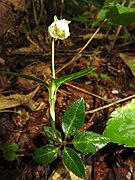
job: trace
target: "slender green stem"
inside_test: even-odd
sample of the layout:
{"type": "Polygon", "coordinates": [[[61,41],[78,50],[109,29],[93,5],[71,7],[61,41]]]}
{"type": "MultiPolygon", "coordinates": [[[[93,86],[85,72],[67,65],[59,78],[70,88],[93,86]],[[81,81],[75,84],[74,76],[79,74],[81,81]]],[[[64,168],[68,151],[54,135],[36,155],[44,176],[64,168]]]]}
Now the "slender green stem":
{"type": "Polygon", "coordinates": [[[55,46],[54,48],[55,42],[54,37],[52,40],[52,78],[53,78],[51,83],[49,95],[50,110],[51,121],[51,125],[54,131],[55,131],[55,109],[56,95],[56,89],[54,81],[55,77],[55,72],[54,57],[54,50],[55,46]]]}
{"type": "Polygon", "coordinates": [[[52,80],[49,86],[49,97],[50,113],[50,120],[51,126],[53,130],[54,136],[57,140],[58,139],[56,134],[55,119],[55,106],[56,98],[57,88],[55,82],[55,73],[54,58],[54,50],[55,46],[54,48],[55,43],[55,39],[53,37],[52,42],[52,80]]]}
{"type": "Polygon", "coordinates": [[[49,88],[49,96],[50,112],[50,116],[51,126],[53,130],[54,134],[54,137],[58,140],[56,141],[60,142],[58,136],[57,138],[55,123],[55,110],[56,96],[58,88],[57,87],[55,81],[55,65],[54,58],[55,54],[54,56],[55,52],[55,40],[53,37],[52,42],[52,81],[49,88]]]}
{"type": "Polygon", "coordinates": [[[56,130],[55,125],[55,104],[52,100],[52,103],[50,103],[50,110],[51,122],[51,126],[54,131],[56,130]]]}
{"type": "Polygon", "coordinates": [[[55,82],[55,81],[53,78],[49,91],[49,97],[50,111],[50,120],[51,126],[53,130],[54,136],[60,144],[60,142],[61,142],[57,135],[56,131],[55,122],[55,106],[56,100],[57,88],[55,82]]]}
{"type": "Polygon", "coordinates": [[[32,0],[33,11],[35,23],[37,27],[38,26],[38,22],[37,13],[35,0],[32,0]]]}
{"type": "Polygon", "coordinates": [[[55,54],[54,49],[55,41],[53,37],[52,42],[52,76],[54,80],[55,78],[55,72],[54,59],[54,52],[55,54]]]}
{"type": "Polygon", "coordinates": [[[53,129],[54,131],[55,129],[55,109],[56,95],[56,89],[55,84],[53,79],[50,87],[49,97],[50,111],[51,125],[53,129]]]}
{"type": "Polygon", "coordinates": [[[41,0],[41,1],[40,5],[41,3],[40,7],[40,11],[38,21],[38,26],[40,23],[41,19],[43,15],[44,7],[44,2],[43,1],[45,0],[41,0]]]}

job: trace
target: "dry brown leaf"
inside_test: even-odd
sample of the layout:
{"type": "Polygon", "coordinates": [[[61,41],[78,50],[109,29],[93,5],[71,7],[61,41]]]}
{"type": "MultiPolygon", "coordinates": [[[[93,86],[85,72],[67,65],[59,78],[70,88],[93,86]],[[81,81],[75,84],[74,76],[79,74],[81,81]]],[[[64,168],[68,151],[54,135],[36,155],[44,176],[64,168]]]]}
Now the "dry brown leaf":
{"type": "Polygon", "coordinates": [[[26,126],[26,124],[29,119],[29,114],[25,109],[22,109],[18,110],[16,115],[12,117],[12,119],[18,128],[19,127],[23,127],[25,124],[26,126]]]}
{"type": "Polygon", "coordinates": [[[4,60],[1,56],[0,59],[0,63],[1,65],[5,65],[5,58],[4,60]]]}
{"type": "MultiPolygon", "coordinates": [[[[82,91],[77,90],[79,89],[75,89],[71,87],[69,87],[67,86],[68,91],[72,94],[72,95],[77,96],[81,98],[82,97],[88,99],[90,98],[90,95],[87,94],[82,91]]],[[[85,84],[85,86],[86,86],[86,85],[85,84]]],[[[83,91],[83,88],[82,89],[83,91]]],[[[85,89],[84,88],[84,90],[85,90],[85,89]]]]}
{"type": "MultiPolygon", "coordinates": [[[[47,83],[48,81],[48,80],[51,74],[50,65],[46,62],[39,61],[35,62],[26,66],[21,72],[23,74],[32,76],[40,78],[43,78],[47,83]]],[[[26,79],[22,78],[18,78],[17,80],[17,84],[23,87],[23,88],[30,89],[30,88],[35,86],[36,84],[37,86],[37,83],[31,80],[26,79]]]]}
{"type": "Polygon", "coordinates": [[[5,89],[9,86],[9,84],[8,80],[6,76],[0,75],[0,91],[4,90],[5,89]]]}
{"type": "Polygon", "coordinates": [[[122,53],[119,53],[119,55],[121,59],[130,69],[133,75],[134,77],[135,75],[135,67],[134,69],[133,64],[135,64],[135,55],[122,53]]]}
{"type": "MultiPolygon", "coordinates": [[[[94,39],[99,40],[103,40],[101,39],[108,38],[106,39],[111,40],[115,37],[112,35],[108,35],[101,33],[97,33],[94,37],[94,39]]],[[[93,33],[89,33],[89,34],[79,36],[82,37],[84,40],[89,39],[92,37],[93,33]]]]}
{"type": "Polygon", "coordinates": [[[0,18],[0,36],[3,36],[4,33],[11,29],[12,29],[13,25],[14,27],[15,21],[15,17],[13,13],[12,12],[11,5],[9,1],[10,0],[1,0],[0,3],[0,11],[1,9],[0,18]]]}
{"type": "Polygon", "coordinates": [[[1,9],[0,16],[0,36],[3,37],[3,35],[7,32],[11,32],[13,33],[15,28],[17,24],[19,24],[20,21],[21,23],[22,15],[23,14],[19,13],[25,10],[25,6],[26,4],[25,0],[0,0],[0,11],[1,9]]]}
{"type": "Polygon", "coordinates": [[[38,47],[30,43],[29,47],[21,47],[12,51],[12,53],[17,54],[22,53],[26,54],[24,53],[32,53],[39,52],[39,48],[36,48],[38,47]]]}
{"type": "Polygon", "coordinates": [[[37,87],[34,91],[26,95],[20,94],[14,94],[7,96],[0,96],[0,110],[2,110],[14,107],[21,105],[25,105],[27,106],[33,111],[39,110],[40,104],[35,101],[32,99],[35,95],[39,89],[39,87],[37,87]]]}
{"type": "Polygon", "coordinates": [[[78,177],[66,168],[63,163],[60,163],[56,169],[51,175],[48,180],[82,180],[82,179],[78,177]]]}
{"type": "Polygon", "coordinates": [[[12,5],[13,6],[15,11],[24,11],[26,8],[26,0],[9,0],[9,1],[12,5]]]}

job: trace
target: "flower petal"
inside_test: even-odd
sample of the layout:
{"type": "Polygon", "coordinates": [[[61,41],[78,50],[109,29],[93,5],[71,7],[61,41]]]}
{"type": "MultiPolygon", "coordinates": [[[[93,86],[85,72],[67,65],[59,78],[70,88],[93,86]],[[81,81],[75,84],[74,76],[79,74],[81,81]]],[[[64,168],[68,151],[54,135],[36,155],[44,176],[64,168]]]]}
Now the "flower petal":
{"type": "Polygon", "coordinates": [[[64,19],[61,20],[58,20],[53,22],[49,27],[48,30],[51,36],[52,37],[56,39],[59,39],[63,40],[67,38],[69,35],[70,37],[69,26],[68,25],[69,23],[70,22],[64,19]]]}

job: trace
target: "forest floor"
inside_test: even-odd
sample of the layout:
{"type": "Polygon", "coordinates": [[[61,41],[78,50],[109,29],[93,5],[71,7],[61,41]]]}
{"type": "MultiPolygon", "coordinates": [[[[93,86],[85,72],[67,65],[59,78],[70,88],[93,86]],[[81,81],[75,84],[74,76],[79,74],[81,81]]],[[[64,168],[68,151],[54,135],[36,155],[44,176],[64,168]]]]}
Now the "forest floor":
{"type": "MultiPolygon", "coordinates": [[[[89,66],[96,67],[95,71],[86,76],[62,85],[59,90],[57,95],[56,112],[56,125],[61,131],[61,126],[62,116],[67,107],[73,102],[82,97],[85,99],[86,111],[86,116],[85,123],[82,128],[85,130],[102,133],[111,114],[114,109],[123,105],[130,101],[135,91],[135,72],[133,66],[135,58],[135,41],[130,40],[126,40],[119,36],[112,50],[111,47],[115,33],[110,31],[100,30],[94,38],[84,50],[79,54],[74,62],[70,62],[87,42],[92,34],[91,29],[86,29],[75,24],[71,28],[71,37],[62,42],[58,40],[55,45],[56,49],[55,54],[56,77],[60,77],[80,70],[85,69],[89,66]]],[[[8,163],[3,157],[1,152],[0,156],[0,179],[5,180],[43,180],[48,179],[52,180],[63,179],[80,179],[64,168],[59,158],[49,165],[38,165],[33,163],[32,158],[32,152],[46,143],[46,137],[42,127],[49,124],[49,115],[48,94],[47,89],[43,86],[38,87],[38,84],[32,81],[7,75],[0,74],[0,81],[1,98],[0,103],[0,138],[1,144],[11,142],[16,142],[20,149],[17,155],[17,160],[8,163]]],[[[46,81],[50,81],[51,71],[51,40],[44,37],[40,40],[35,38],[37,34],[32,34],[27,37],[14,35],[10,37],[10,41],[8,45],[3,45],[0,58],[0,66],[2,71],[7,71],[18,72],[38,77],[46,81]]],[[[86,167],[87,179],[98,180],[131,180],[135,179],[135,156],[133,153],[133,149],[129,148],[120,147],[115,144],[110,143],[106,147],[94,154],[81,155],[86,167]]],[[[133,31],[131,31],[134,37],[133,31]]]]}

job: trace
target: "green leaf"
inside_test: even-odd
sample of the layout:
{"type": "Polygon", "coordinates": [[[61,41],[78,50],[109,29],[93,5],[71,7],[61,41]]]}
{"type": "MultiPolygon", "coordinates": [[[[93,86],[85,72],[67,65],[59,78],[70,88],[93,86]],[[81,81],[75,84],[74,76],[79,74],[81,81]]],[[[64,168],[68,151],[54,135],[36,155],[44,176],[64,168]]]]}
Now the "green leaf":
{"type": "Polygon", "coordinates": [[[101,73],[100,76],[102,78],[106,79],[107,80],[111,80],[109,81],[113,80],[106,74],[101,73]]]}
{"type": "Polygon", "coordinates": [[[73,20],[80,23],[87,23],[89,19],[90,15],[90,11],[85,11],[83,14],[73,18],[72,20],[73,20]]]}
{"type": "Polygon", "coordinates": [[[134,89],[135,89],[135,85],[133,84],[129,84],[130,87],[134,89]]]}
{"type": "Polygon", "coordinates": [[[19,73],[9,72],[2,72],[4,71],[0,72],[0,73],[7,74],[18,77],[26,79],[31,80],[38,83],[43,85],[47,88],[49,88],[48,84],[46,82],[39,78],[32,76],[19,73]]]}
{"type": "Polygon", "coordinates": [[[115,22],[120,25],[127,25],[131,23],[135,22],[135,8],[131,8],[125,7],[124,6],[119,4],[120,3],[115,3],[117,4],[113,4],[115,5],[111,7],[110,5],[110,9],[108,13],[107,12],[107,16],[108,20],[109,18],[115,22]]]}
{"type": "Polygon", "coordinates": [[[39,148],[34,152],[33,157],[34,162],[41,164],[48,164],[52,162],[57,158],[58,152],[58,148],[54,147],[56,146],[50,145],[45,145],[39,148]]]}
{"type": "MultiPolygon", "coordinates": [[[[112,0],[84,0],[85,2],[93,4],[94,6],[101,9],[103,7],[109,5],[110,2],[111,4],[112,0]]],[[[115,2],[121,2],[121,0],[115,0],[115,2]]]]}
{"type": "MultiPolygon", "coordinates": [[[[50,143],[53,144],[51,143],[57,142],[57,140],[54,136],[53,130],[52,127],[44,126],[44,130],[48,138],[50,143]]],[[[62,143],[62,138],[61,133],[57,130],[56,129],[57,138],[58,136],[59,140],[61,140],[62,143]]]]}
{"type": "Polygon", "coordinates": [[[16,152],[19,151],[19,147],[16,143],[12,142],[11,143],[7,143],[7,144],[0,145],[0,149],[4,151],[12,151],[16,152]]]}
{"type": "Polygon", "coordinates": [[[1,145],[0,146],[0,150],[2,150],[4,158],[8,161],[12,161],[16,159],[16,153],[15,152],[19,151],[19,147],[16,143],[12,142],[13,143],[9,143],[1,145]]]}
{"type": "Polygon", "coordinates": [[[65,147],[62,152],[62,159],[67,168],[73,172],[74,174],[83,179],[85,179],[85,175],[86,177],[85,172],[84,165],[82,161],[75,151],[70,148],[66,147],[65,147]]]}
{"type": "Polygon", "coordinates": [[[82,98],[73,103],[69,106],[64,114],[63,119],[62,126],[63,132],[64,132],[66,136],[73,135],[82,127],[85,117],[85,110],[84,99],[82,98]]]}
{"type": "Polygon", "coordinates": [[[93,21],[92,26],[92,27],[96,26],[102,21],[107,18],[106,17],[106,16],[109,10],[110,9],[104,8],[102,9],[98,12],[96,20],[93,21]]]}
{"type": "Polygon", "coordinates": [[[86,132],[81,132],[74,137],[73,141],[72,141],[76,149],[83,153],[87,154],[88,153],[93,153],[104,147],[109,141],[109,139],[108,138],[101,135],[93,132],[88,132],[88,131],[86,132]]]}
{"type": "Polygon", "coordinates": [[[111,113],[111,117],[108,121],[107,123],[107,127],[105,129],[103,133],[104,136],[109,137],[111,142],[121,144],[119,145],[123,145],[126,147],[135,147],[135,100],[134,98],[131,102],[126,104],[125,106],[117,108],[116,110],[111,113]]]}
{"type": "Polygon", "coordinates": [[[103,7],[99,12],[96,19],[93,24],[93,26],[97,25],[98,23],[107,18],[108,19],[120,25],[127,25],[131,23],[135,22],[135,8],[129,8],[122,5],[118,3],[113,1],[114,2],[112,2],[108,4],[107,2],[106,6],[103,7]]]}
{"type": "Polygon", "coordinates": [[[55,80],[55,81],[57,85],[58,88],[61,84],[62,84],[69,81],[79,78],[88,74],[92,71],[96,69],[97,68],[91,67],[87,68],[86,70],[84,70],[74,73],[58,78],[60,79],[55,80]]]}
{"type": "Polygon", "coordinates": [[[5,160],[10,161],[14,161],[16,158],[16,153],[11,151],[10,152],[6,151],[3,151],[3,155],[5,159],[5,160]]]}

